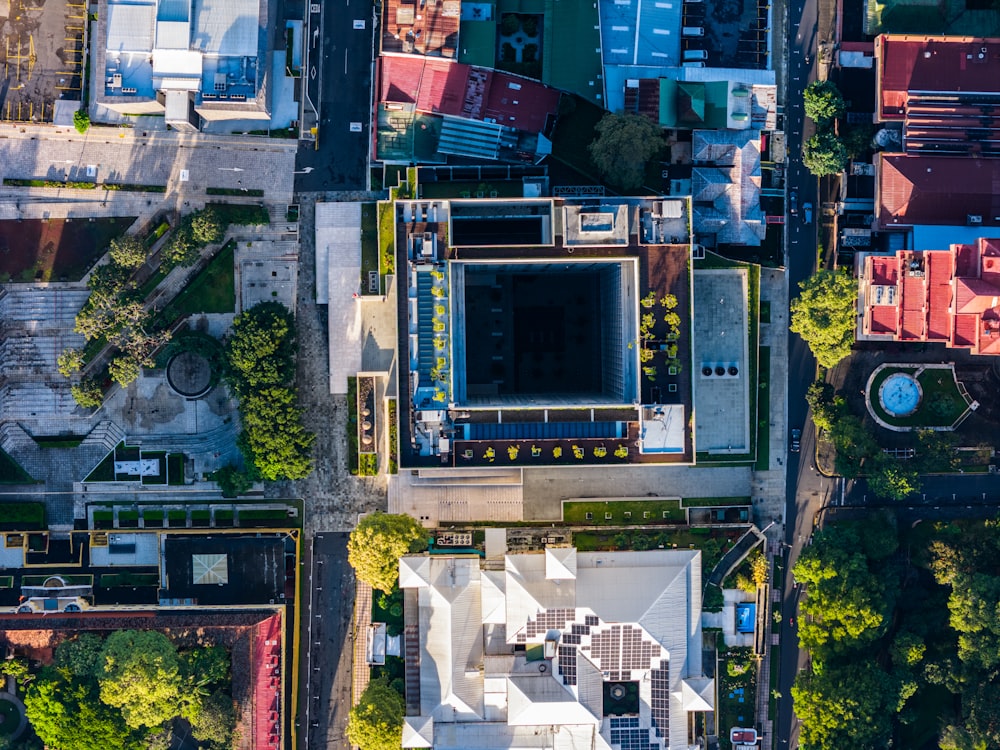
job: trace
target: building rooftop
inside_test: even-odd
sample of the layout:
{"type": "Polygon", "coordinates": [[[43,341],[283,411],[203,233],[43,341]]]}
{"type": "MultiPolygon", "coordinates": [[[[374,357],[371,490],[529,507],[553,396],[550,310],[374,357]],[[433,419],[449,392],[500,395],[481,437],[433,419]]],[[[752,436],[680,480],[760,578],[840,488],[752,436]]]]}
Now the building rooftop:
{"type": "Polygon", "coordinates": [[[759,246],[766,235],[765,216],[760,204],[761,172],[761,153],[760,132],[755,130],[740,131],[726,130],[697,130],[693,132],[691,189],[693,205],[693,225],[695,233],[716,244],[730,244],[759,246]]]}
{"type": "Polygon", "coordinates": [[[943,342],[949,347],[968,348],[975,354],[1000,355],[1000,240],[980,238],[975,244],[954,244],[947,250],[919,251],[898,251],[894,256],[866,256],[859,282],[859,340],[881,340],[943,342]]]}
{"type": "Polygon", "coordinates": [[[1000,194],[994,187],[1000,183],[1000,159],[972,159],[964,157],[905,154],[878,154],[878,181],[875,205],[878,226],[883,229],[921,224],[963,226],[969,223],[986,226],[997,226],[1000,222],[1000,194]]]}
{"type": "Polygon", "coordinates": [[[381,48],[383,53],[390,52],[454,58],[457,51],[460,24],[461,0],[443,0],[429,3],[410,0],[388,0],[383,4],[381,48]]]}
{"type": "Polygon", "coordinates": [[[400,586],[407,594],[406,605],[418,607],[420,655],[406,666],[420,671],[420,716],[408,717],[403,746],[474,749],[519,747],[590,748],[630,747],[641,736],[649,749],[689,746],[689,713],[712,710],[715,684],[702,674],[700,552],[664,550],[646,552],[580,553],[571,548],[548,548],[544,553],[506,554],[502,570],[481,568],[479,556],[407,556],[400,559],[400,586]],[[626,693],[636,702],[626,709],[613,706],[626,693]]]}
{"type": "Polygon", "coordinates": [[[879,70],[878,81],[879,120],[903,120],[911,96],[937,92],[976,95],[987,93],[1000,93],[1000,39],[961,37],[882,35],[877,38],[875,47],[879,70]]]}
{"type": "Polygon", "coordinates": [[[650,65],[666,67],[678,65],[680,61],[682,16],[682,2],[641,2],[637,0],[599,0],[603,60],[605,65],[650,65]]]}

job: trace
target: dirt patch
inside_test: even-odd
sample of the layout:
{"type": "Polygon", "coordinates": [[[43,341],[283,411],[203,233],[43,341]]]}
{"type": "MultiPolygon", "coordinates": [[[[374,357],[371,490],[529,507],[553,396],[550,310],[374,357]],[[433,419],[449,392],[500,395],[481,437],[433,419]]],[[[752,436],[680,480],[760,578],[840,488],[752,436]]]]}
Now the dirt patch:
{"type": "Polygon", "coordinates": [[[58,99],[80,100],[85,51],[86,4],[69,0],[9,0],[7,16],[3,19],[0,58],[3,62],[6,80],[0,92],[0,119],[7,121],[34,122],[52,122],[54,103],[58,99]]]}
{"type": "Polygon", "coordinates": [[[99,219],[70,219],[6,220],[0,221],[0,281],[75,281],[80,279],[105,252],[110,241],[122,235],[134,221],[135,216],[99,219]]]}

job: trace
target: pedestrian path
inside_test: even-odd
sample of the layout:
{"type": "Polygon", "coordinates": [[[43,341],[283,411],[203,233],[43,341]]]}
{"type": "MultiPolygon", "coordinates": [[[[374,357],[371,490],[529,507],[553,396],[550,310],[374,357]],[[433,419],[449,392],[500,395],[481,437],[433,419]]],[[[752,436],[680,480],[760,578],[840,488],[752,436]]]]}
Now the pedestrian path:
{"type": "Polygon", "coordinates": [[[373,591],[370,585],[358,579],[356,589],[353,641],[353,655],[352,706],[356,706],[370,681],[370,668],[367,662],[367,633],[371,622],[372,600],[373,591]]]}

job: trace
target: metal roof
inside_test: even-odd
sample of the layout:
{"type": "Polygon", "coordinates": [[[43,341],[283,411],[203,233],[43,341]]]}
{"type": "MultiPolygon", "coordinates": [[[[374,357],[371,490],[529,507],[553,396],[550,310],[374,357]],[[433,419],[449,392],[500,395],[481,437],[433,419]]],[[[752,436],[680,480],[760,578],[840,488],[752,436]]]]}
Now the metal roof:
{"type": "Polygon", "coordinates": [[[680,60],[682,15],[682,0],[601,0],[599,4],[604,65],[639,65],[676,66],[680,60]]]}
{"type": "Polygon", "coordinates": [[[194,29],[191,42],[191,47],[206,53],[226,57],[257,57],[260,32],[259,23],[260,3],[256,0],[195,0],[194,11],[194,29]]]}
{"type": "Polygon", "coordinates": [[[106,48],[109,53],[126,52],[147,53],[153,49],[153,37],[155,6],[151,4],[134,4],[108,3],[107,38],[106,48]]]}

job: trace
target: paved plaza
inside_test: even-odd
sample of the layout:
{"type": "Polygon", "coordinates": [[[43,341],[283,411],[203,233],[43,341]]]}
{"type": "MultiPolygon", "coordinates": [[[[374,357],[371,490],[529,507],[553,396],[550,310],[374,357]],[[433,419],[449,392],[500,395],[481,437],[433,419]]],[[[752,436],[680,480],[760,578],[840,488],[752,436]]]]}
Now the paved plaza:
{"type": "MultiPolygon", "coordinates": [[[[226,136],[94,127],[83,135],[71,130],[28,128],[0,128],[0,177],[5,178],[163,186],[170,193],[204,197],[208,188],[264,190],[264,201],[291,202],[293,194],[294,166],[297,142],[264,137],[226,136]]],[[[53,199],[58,198],[57,189],[49,189],[53,199]]]]}

